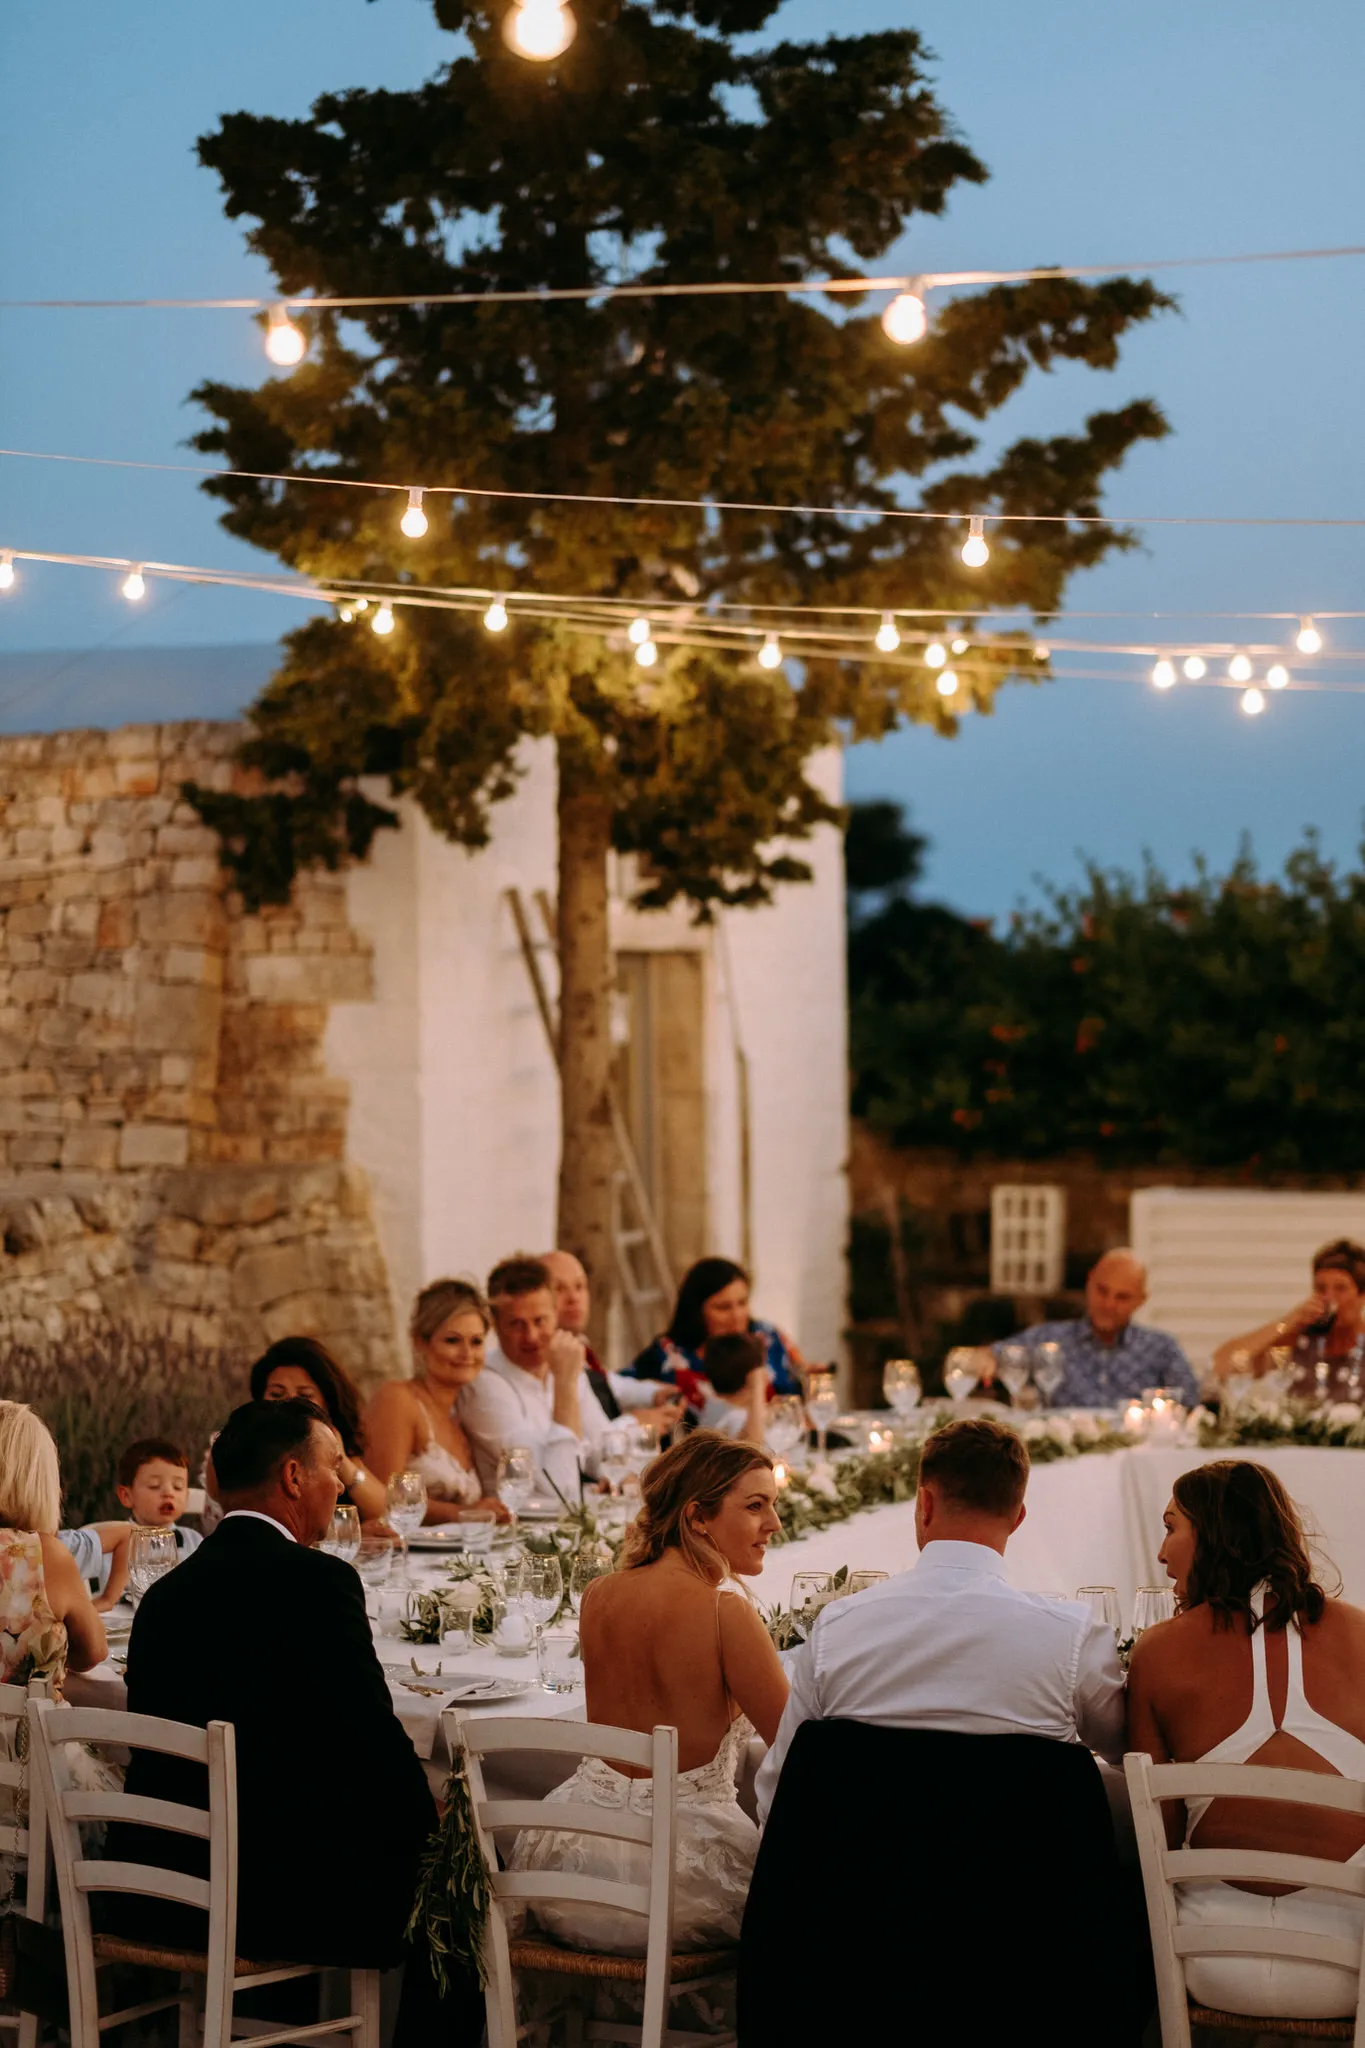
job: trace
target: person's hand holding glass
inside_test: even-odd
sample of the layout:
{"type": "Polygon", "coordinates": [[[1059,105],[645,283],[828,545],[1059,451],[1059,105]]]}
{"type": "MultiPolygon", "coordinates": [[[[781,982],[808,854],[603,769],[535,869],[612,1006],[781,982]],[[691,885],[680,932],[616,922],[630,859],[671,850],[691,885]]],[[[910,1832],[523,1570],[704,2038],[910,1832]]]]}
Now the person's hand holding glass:
{"type": "Polygon", "coordinates": [[[398,1535],[402,1546],[404,1583],[411,1583],[408,1545],[408,1537],[422,1526],[426,1511],[428,1496],[425,1482],[419,1473],[409,1469],[394,1473],[388,1482],[386,1492],[386,1520],[398,1535]]]}

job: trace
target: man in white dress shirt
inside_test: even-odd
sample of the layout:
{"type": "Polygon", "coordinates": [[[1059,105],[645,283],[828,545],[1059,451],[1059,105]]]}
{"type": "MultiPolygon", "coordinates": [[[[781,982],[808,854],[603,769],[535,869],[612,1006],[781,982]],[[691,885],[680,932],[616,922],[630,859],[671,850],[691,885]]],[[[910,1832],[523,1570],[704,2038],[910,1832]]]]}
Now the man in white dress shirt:
{"type": "Polygon", "coordinates": [[[525,1446],[536,1460],[538,1484],[547,1496],[557,1492],[567,1503],[578,1504],[581,1471],[593,1469],[606,1419],[585,1371],[585,1348],[581,1338],[558,1328],[552,1280],[543,1261],[521,1253],[499,1263],[489,1276],[488,1293],[496,1339],[487,1346],[483,1372],[460,1394],[457,1413],[470,1438],[479,1478],[486,1492],[496,1492],[499,1458],[510,1447],[525,1446]]]}
{"type": "Polygon", "coordinates": [[[990,1420],[975,1418],[948,1423],[925,1443],[916,1504],[916,1532],[921,1554],[916,1568],[826,1607],[790,1664],[791,1690],[774,1745],[759,1770],[756,1790],[761,1819],[769,1812],[788,1747],[802,1721],[850,1718],[886,1726],[983,1734],[1023,1734],[1086,1744],[1113,1763],[1122,1756],[1125,1737],[1125,1689],[1112,1632],[1080,1605],[1013,1589],[1005,1578],[1004,1551],[1022,1521],[1029,1462],[1019,1434],[990,1420]]]}

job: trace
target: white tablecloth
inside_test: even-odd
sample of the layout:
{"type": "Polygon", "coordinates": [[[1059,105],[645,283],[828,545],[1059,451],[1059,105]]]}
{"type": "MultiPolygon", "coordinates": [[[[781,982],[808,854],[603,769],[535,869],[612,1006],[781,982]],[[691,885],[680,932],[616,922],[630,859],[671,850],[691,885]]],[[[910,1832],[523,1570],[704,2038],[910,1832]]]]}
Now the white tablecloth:
{"type": "MultiPolygon", "coordinates": [[[[1138,1586],[1168,1584],[1155,1556],[1162,1540],[1162,1516],[1176,1474],[1225,1453],[1142,1448],[1088,1454],[1035,1468],[1029,1479],[1024,1523],[1009,1544],[1006,1561],[1010,1581],[1021,1588],[1071,1596],[1081,1584],[1115,1585],[1126,1626],[1138,1586]]],[[[1339,1573],[1346,1597],[1365,1606],[1365,1451],[1287,1448],[1246,1453],[1275,1472],[1317,1532],[1324,1584],[1334,1591],[1339,1573]]],[[[912,1567],[916,1557],[913,1502],[874,1509],[796,1542],[771,1549],[761,1578],[751,1583],[764,1606],[788,1605],[793,1574],[803,1570],[876,1569],[897,1572],[912,1567]]]]}

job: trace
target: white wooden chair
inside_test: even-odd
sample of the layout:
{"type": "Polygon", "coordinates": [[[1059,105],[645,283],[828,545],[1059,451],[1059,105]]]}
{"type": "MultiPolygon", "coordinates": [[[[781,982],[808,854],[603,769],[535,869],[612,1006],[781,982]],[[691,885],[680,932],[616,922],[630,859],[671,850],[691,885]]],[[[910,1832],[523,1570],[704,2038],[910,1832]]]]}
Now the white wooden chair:
{"type": "Polygon", "coordinates": [[[452,1757],[465,1753],[470,1796],[492,1893],[486,1936],[488,2048],[514,2048],[530,2027],[517,2028],[514,1970],[557,1973],[570,1979],[643,1985],[642,2024],[575,2020],[575,2039],[634,2043],[640,2048],[734,2048],[735,2034],[702,2034],[668,2028],[670,2001],[681,1990],[700,1990],[734,1974],[737,1951],[729,1949],[672,1955],[677,1749],[677,1730],[660,1725],[648,1735],[606,1726],[509,1717],[480,1719],[447,1709],[446,1732],[452,1757]],[[588,1755],[649,1772],[653,1787],[651,1815],[579,1801],[487,1797],[483,1761],[518,1751],[558,1756],[574,1763],[588,1755]],[[498,1830],[568,1830],[636,1844],[649,1851],[648,1883],[629,1884],[556,1870],[513,1872],[499,1869],[495,1839],[498,1830]],[[513,1903],[532,1907],[540,1900],[570,1900],[642,1915],[647,1921],[646,1951],[643,1959],[564,1948],[545,1938],[515,1938],[508,1930],[504,1909],[513,1903]]]}
{"type": "MultiPolygon", "coordinates": [[[[8,1797],[15,1819],[0,1825],[0,1854],[15,1870],[15,1886],[10,1911],[41,1923],[45,1915],[50,1859],[50,1851],[41,1780],[32,1760],[31,1700],[51,1698],[50,1680],[33,1680],[26,1686],[0,1684],[0,1786],[8,1797]],[[22,1743],[28,1742],[28,1762],[23,1758],[22,1743]]],[[[39,2022],[33,2013],[0,2013],[0,2026],[17,2032],[18,2048],[36,2048],[39,2022]]]]}
{"type": "Polygon", "coordinates": [[[353,2034],[357,2048],[379,2048],[379,1978],[374,1971],[351,1971],[350,2012],[342,2017],[280,2028],[245,2019],[233,2034],[234,2002],[237,1992],[322,1973],[318,1965],[247,1961],[234,1955],[237,1905],[237,1814],[234,1729],[220,1721],[204,1729],[124,1712],[56,1707],[50,1700],[33,1702],[34,1767],[41,1775],[61,1907],[69,1995],[71,2048],[97,2048],[102,2032],[148,2013],[179,2007],[181,2048],[222,2048],[249,2032],[255,2048],[353,2034]],[[208,1810],[116,1790],[89,1791],[76,1784],[68,1751],[81,1743],[149,1750],[206,1765],[209,1785],[208,1810]],[[124,1893],[174,1901],[205,1911],[208,1919],[207,1950],[202,1954],[93,1932],[90,1909],[91,1893],[124,1893]],[[138,1824],[208,1841],[209,1880],[148,1864],[85,1858],[78,1829],[81,1821],[138,1824]],[[101,2017],[96,1982],[97,1966],[111,1963],[139,1965],[176,1973],[176,1991],[101,2017]]]}
{"type": "Polygon", "coordinates": [[[1154,1765],[1147,1754],[1129,1753],[1124,1759],[1152,1939],[1163,2048],[1191,2048],[1191,2023],[1242,2032],[1350,2042],[1365,2048],[1365,1999],[1359,2000],[1354,2019],[1312,2020],[1240,2015],[1198,2005],[1186,1992],[1184,1959],[1210,1955],[1296,1958],[1329,1963],[1365,1974],[1365,1943],[1258,1924],[1179,1925],[1173,1888],[1180,1882],[1203,1879],[1316,1886],[1354,1897],[1365,1897],[1365,1868],[1327,1859],[1267,1850],[1169,1848],[1160,1802],[1210,1796],[1290,1801],[1365,1816],[1365,1784],[1333,1775],[1249,1765],[1182,1763],[1154,1765]]]}

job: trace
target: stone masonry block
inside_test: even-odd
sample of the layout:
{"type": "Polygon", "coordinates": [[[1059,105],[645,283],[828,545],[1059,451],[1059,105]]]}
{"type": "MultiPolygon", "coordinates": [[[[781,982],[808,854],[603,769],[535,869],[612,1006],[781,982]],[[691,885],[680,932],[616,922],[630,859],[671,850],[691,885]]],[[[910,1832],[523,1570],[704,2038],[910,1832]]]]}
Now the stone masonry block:
{"type": "Polygon", "coordinates": [[[252,955],[247,961],[248,991],[254,1001],[287,1004],[368,1001],[373,997],[372,964],[367,956],[268,954],[252,955]]]}
{"type": "Polygon", "coordinates": [[[97,948],[103,951],[125,950],[132,945],[135,933],[134,906],[128,899],[116,898],[97,907],[93,905],[97,948]]]}
{"type": "Polygon", "coordinates": [[[67,1131],[63,1137],[60,1162],[63,1169],[83,1169],[104,1172],[112,1172],[118,1163],[119,1133],[113,1127],[85,1125],[67,1131]]]}
{"type": "Polygon", "coordinates": [[[120,794],[138,797],[152,797],[158,792],[160,776],[159,764],[154,760],[133,758],[116,762],[116,785],[120,794]]]}
{"type": "Polygon", "coordinates": [[[220,952],[203,948],[188,948],[179,947],[168,950],[162,971],[164,978],[171,982],[186,982],[216,988],[221,985],[223,978],[223,956],[220,952]]]}
{"type": "Polygon", "coordinates": [[[280,1245],[246,1253],[236,1263],[232,1272],[233,1299],[241,1307],[259,1310],[286,1297],[306,1293],[316,1286],[325,1286],[327,1275],[319,1269],[315,1253],[308,1244],[280,1245]]]}
{"type": "Polygon", "coordinates": [[[118,1164],[123,1169],[158,1167],[183,1167],[188,1159],[189,1135],[185,1127],[166,1124],[126,1124],[119,1135],[118,1164]]]}
{"type": "Polygon", "coordinates": [[[173,985],[141,980],[137,988],[134,1031],[135,1044],[141,1053],[176,1053],[189,1056],[212,1050],[216,1044],[222,1003],[216,991],[187,984],[173,985]]]}
{"type": "Polygon", "coordinates": [[[133,1007],[133,986],[127,978],[116,974],[93,972],[73,975],[68,988],[67,999],[75,1008],[115,1018],[131,1017],[133,1007]]]}
{"type": "Polygon", "coordinates": [[[223,911],[216,896],[203,889],[173,889],[144,899],[137,905],[137,928],[140,937],[148,944],[198,946],[221,942],[223,931],[223,911]]]}

